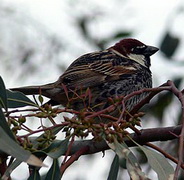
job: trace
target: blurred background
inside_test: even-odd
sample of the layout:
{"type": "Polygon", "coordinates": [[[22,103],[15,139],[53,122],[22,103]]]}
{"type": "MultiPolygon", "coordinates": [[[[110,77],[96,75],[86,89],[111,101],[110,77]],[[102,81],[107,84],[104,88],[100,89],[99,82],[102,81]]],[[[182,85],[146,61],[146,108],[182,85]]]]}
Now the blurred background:
{"type": "MultiPolygon", "coordinates": [[[[0,0],[0,74],[4,80],[7,88],[28,85],[37,85],[52,82],[56,80],[73,60],[86,53],[101,50],[113,45],[116,42],[123,38],[128,37],[136,38],[146,44],[156,46],[161,50],[152,57],[152,64],[153,82],[154,86],[158,86],[165,82],[169,79],[174,81],[179,88],[184,88],[184,7],[184,0],[164,0],[160,1],[134,0],[42,0],[33,1],[29,0],[0,0]]],[[[150,105],[145,108],[146,114],[142,121],[142,128],[175,125],[180,123],[181,110],[180,105],[177,99],[169,93],[163,93],[153,99],[150,105]]],[[[92,156],[82,157],[70,168],[66,172],[63,179],[77,180],[106,179],[109,171],[109,167],[113,159],[113,152],[107,152],[104,158],[102,152],[92,156]]],[[[13,173],[14,179],[21,179],[17,174],[22,173],[22,179],[28,178],[27,166],[24,164],[13,173]]],[[[170,142],[165,144],[161,146],[173,154],[177,154],[176,145],[170,142]]],[[[152,172],[149,173],[149,167],[146,166],[144,158],[141,158],[144,169],[153,180],[157,176],[152,172]]],[[[123,170],[119,175],[119,180],[126,176],[123,170]]]]}

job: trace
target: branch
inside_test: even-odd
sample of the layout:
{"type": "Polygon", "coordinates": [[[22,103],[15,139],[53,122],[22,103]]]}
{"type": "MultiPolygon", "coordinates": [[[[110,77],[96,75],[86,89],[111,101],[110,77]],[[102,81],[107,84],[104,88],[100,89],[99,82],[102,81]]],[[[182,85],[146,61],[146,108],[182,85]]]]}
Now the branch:
{"type": "Polygon", "coordinates": [[[168,84],[173,88],[171,89],[172,91],[178,99],[180,101],[182,110],[182,126],[181,133],[179,135],[179,143],[178,158],[179,159],[178,162],[175,172],[174,176],[174,180],[177,180],[178,178],[179,171],[181,166],[183,162],[183,158],[184,146],[184,98],[182,92],[178,90],[172,81],[168,81],[168,84]]]}
{"type": "MultiPolygon", "coordinates": [[[[159,93],[165,90],[171,91],[169,90],[171,90],[171,86],[169,86],[167,82],[158,87],[154,88],[152,88],[148,91],[146,92],[150,92],[150,94],[135,106],[134,107],[131,111],[130,114],[132,114],[132,115],[136,113],[137,113],[138,110],[142,108],[145,104],[149,103],[152,98],[159,93]]],[[[139,91],[142,93],[147,91],[144,91],[147,89],[143,89],[139,91]]],[[[137,91],[136,92],[137,94],[137,91]]]]}
{"type": "Polygon", "coordinates": [[[71,156],[65,163],[61,165],[60,170],[62,175],[63,175],[65,171],[73,162],[78,160],[80,156],[86,153],[87,151],[88,153],[88,148],[89,150],[88,146],[84,147],[83,147],[71,156]]]}
{"type": "MultiPolygon", "coordinates": [[[[182,127],[181,125],[177,126],[167,127],[162,128],[158,128],[142,129],[140,132],[142,133],[139,135],[135,134],[137,133],[132,133],[131,136],[133,140],[142,145],[147,143],[148,142],[163,141],[172,140],[177,138],[177,135],[180,135],[182,127]]],[[[89,148],[87,152],[83,154],[92,154],[97,153],[102,151],[102,152],[109,149],[109,148],[105,141],[99,141],[99,142],[91,140],[84,140],[82,141],[75,141],[73,144],[69,155],[72,155],[79,151],[80,149],[84,147],[88,147],[89,148]]],[[[130,147],[136,146],[131,140],[127,139],[125,139],[125,143],[130,147]]]]}
{"type": "MultiPolygon", "coordinates": [[[[114,111],[115,107],[123,102],[123,104],[132,97],[138,95],[142,94],[142,93],[146,92],[150,93],[149,95],[136,105],[134,107],[130,112],[129,114],[133,115],[133,114],[137,113],[137,111],[150,101],[155,95],[162,91],[170,91],[172,90],[172,86],[167,82],[156,88],[146,88],[136,91],[133,92],[125,96],[123,96],[119,97],[119,100],[122,100],[111,105],[106,108],[96,112],[95,112],[85,117],[88,118],[93,118],[98,116],[102,116],[105,113],[114,111]]],[[[124,110],[121,115],[121,117],[124,113],[124,110]]],[[[113,120],[117,121],[116,119],[113,120]]],[[[122,117],[118,118],[121,119],[121,118],[122,117]]],[[[113,119],[111,118],[110,118],[111,120],[113,119]]]]}
{"type": "MultiPolygon", "coordinates": [[[[149,143],[146,143],[146,146],[148,146],[152,148],[153,149],[154,149],[162,154],[167,158],[174,162],[174,163],[178,164],[179,161],[175,158],[169,154],[165,151],[158,147],[153,144],[149,143]]],[[[184,164],[181,164],[182,169],[184,169],[184,164]]]]}

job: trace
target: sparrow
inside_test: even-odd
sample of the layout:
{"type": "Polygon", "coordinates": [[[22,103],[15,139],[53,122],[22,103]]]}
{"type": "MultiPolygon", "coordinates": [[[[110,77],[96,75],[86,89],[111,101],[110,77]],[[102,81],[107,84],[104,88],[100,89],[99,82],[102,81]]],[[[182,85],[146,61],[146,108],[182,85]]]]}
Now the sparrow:
{"type": "MultiPolygon", "coordinates": [[[[44,85],[36,86],[29,86],[25,87],[13,88],[10,90],[22,92],[27,95],[31,95],[40,94],[49,98],[51,104],[60,104],[64,106],[67,106],[69,99],[73,98],[73,101],[71,101],[70,107],[75,110],[82,110],[86,106],[90,106],[93,111],[98,111],[106,108],[109,104],[108,98],[115,98],[121,96],[125,96],[133,92],[146,88],[152,88],[152,74],[150,70],[150,56],[157,52],[159,49],[156,47],[146,45],[138,40],[130,38],[126,38],[128,39],[123,39],[111,47],[105,50],[89,53],[81,56],[74,61],[59,78],[56,82],[44,85]],[[83,93],[85,94],[86,90],[90,90],[90,97],[86,98],[85,103],[83,99],[79,98],[78,94],[83,93]]],[[[137,104],[149,94],[145,92],[139,95],[134,96],[125,102],[126,110],[130,111],[137,104]]],[[[118,116],[117,110],[113,115],[118,116]]]]}

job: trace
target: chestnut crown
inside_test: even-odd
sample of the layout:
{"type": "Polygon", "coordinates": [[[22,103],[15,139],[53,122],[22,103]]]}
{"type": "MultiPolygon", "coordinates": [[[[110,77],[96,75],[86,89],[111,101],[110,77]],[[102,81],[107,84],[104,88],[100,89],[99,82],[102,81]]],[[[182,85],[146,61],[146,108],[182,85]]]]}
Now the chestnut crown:
{"type": "Polygon", "coordinates": [[[120,41],[113,46],[111,48],[120,54],[133,60],[144,66],[149,67],[150,65],[150,56],[157,52],[159,49],[157,47],[145,45],[145,44],[135,39],[128,38],[120,41]]]}

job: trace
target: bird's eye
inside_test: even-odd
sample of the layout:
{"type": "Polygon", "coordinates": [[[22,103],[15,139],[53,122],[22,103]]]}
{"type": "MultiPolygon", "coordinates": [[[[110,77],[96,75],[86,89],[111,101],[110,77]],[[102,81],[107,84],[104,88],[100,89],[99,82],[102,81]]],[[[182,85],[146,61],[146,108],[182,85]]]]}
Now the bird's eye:
{"type": "Polygon", "coordinates": [[[132,53],[137,54],[142,54],[146,48],[146,46],[144,45],[142,46],[137,46],[131,49],[132,53]]]}

